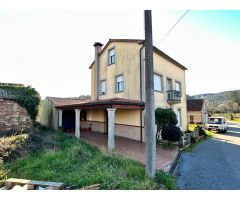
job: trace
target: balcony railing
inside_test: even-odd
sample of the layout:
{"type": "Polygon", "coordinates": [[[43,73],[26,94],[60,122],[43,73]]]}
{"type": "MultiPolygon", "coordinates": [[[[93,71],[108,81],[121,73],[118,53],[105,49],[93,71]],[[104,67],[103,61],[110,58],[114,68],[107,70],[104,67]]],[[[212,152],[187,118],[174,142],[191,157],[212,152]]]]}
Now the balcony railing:
{"type": "Polygon", "coordinates": [[[173,104],[182,102],[181,101],[181,96],[182,98],[181,91],[172,90],[168,90],[170,91],[167,91],[167,99],[168,103],[173,104]]]}

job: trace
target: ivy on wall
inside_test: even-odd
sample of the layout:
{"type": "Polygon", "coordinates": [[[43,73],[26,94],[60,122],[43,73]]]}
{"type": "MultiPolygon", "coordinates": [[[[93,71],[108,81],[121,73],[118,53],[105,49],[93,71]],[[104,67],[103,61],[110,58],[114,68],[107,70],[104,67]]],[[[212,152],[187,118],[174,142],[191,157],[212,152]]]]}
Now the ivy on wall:
{"type": "Polygon", "coordinates": [[[33,122],[35,122],[38,112],[38,106],[41,100],[39,93],[33,88],[30,86],[28,86],[26,87],[20,84],[0,84],[0,89],[2,89],[6,91],[7,95],[6,99],[10,99],[16,102],[27,110],[28,113],[33,122]]]}

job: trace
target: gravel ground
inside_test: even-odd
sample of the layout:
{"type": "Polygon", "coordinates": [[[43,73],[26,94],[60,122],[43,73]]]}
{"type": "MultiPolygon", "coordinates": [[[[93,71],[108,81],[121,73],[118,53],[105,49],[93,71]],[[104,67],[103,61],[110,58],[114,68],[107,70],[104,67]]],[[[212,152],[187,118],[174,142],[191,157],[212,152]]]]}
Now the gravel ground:
{"type": "Polygon", "coordinates": [[[177,185],[178,189],[186,189],[195,190],[202,189],[206,190],[231,189],[240,189],[240,125],[236,124],[229,124],[228,132],[224,134],[215,134],[214,137],[200,144],[190,152],[184,152],[181,157],[178,172],[177,185]]]}

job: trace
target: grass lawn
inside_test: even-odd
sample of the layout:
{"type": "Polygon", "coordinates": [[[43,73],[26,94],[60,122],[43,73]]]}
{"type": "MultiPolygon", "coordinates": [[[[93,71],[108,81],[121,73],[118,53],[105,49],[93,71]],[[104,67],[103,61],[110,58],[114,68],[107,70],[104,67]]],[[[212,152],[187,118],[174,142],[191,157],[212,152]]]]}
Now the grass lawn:
{"type": "MultiPolygon", "coordinates": [[[[67,185],[77,185],[78,188],[96,183],[100,183],[102,189],[155,189],[160,183],[165,185],[169,189],[176,189],[175,181],[175,177],[158,170],[155,180],[145,176],[145,169],[143,165],[133,160],[127,159],[120,155],[104,153],[100,151],[97,147],[90,145],[78,140],[74,137],[58,132],[47,130],[39,130],[34,132],[34,144],[41,144],[39,148],[34,150],[27,154],[19,155],[17,159],[6,161],[0,165],[0,180],[6,178],[18,178],[62,182],[67,185]]],[[[22,136],[20,141],[16,147],[24,152],[29,151],[33,146],[31,142],[26,148],[26,144],[23,149],[20,144],[25,144],[23,140],[27,141],[29,136],[22,136]]],[[[12,140],[7,144],[3,142],[13,153],[14,146],[12,140]]],[[[1,157],[1,150],[0,152],[0,159],[1,157]]]]}
{"type": "Polygon", "coordinates": [[[236,119],[232,120],[228,120],[228,122],[236,122],[240,123],[240,119],[236,119]]]}

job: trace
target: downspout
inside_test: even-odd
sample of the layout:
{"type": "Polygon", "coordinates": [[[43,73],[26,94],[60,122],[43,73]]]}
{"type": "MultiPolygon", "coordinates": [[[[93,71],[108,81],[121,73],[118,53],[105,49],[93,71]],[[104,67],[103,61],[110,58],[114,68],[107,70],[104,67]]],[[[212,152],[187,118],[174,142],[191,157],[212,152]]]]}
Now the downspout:
{"type": "MultiPolygon", "coordinates": [[[[143,94],[142,89],[143,85],[142,78],[142,66],[143,68],[142,63],[142,51],[144,47],[144,44],[140,49],[139,53],[140,55],[140,100],[143,101],[143,94]]],[[[140,133],[140,137],[141,137],[140,141],[143,142],[143,130],[142,132],[143,126],[143,114],[144,110],[142,109],[141,108],[140,115],[140,126],[141,124],[140,133]]]]}

